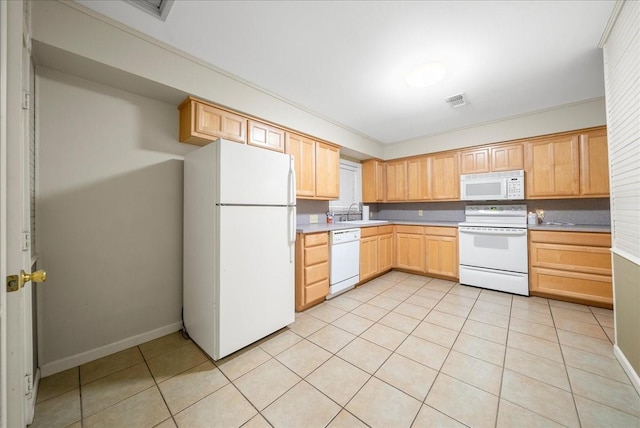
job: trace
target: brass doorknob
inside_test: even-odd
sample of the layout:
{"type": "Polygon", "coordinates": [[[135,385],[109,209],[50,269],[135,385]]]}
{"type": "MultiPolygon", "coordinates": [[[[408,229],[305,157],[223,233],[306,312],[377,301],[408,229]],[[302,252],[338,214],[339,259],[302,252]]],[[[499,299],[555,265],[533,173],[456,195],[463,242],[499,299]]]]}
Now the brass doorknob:
{"type": "Polygon", "coordinates": [[[20,277],[20,281],[21,285],[27,282],[31,281],[37,283],[46,281],[46,277],[47,277],[46,271],[42,270],[38,270],[30,274],[24,272],[24,270],[21,270],[20,277]]]}

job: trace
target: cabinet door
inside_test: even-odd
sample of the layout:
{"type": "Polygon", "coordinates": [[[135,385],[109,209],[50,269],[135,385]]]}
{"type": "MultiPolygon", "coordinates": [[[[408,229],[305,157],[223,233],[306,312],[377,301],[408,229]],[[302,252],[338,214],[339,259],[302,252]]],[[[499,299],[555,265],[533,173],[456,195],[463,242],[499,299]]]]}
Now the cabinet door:
{"type": "Polygon", "coordinates": [[[523,143],[517,143],[495,147],[490,147],[490,165],[491,171],[499,171],[520,170],[524,169],[524,148],[523,143]]]}
{"type": "Polygon", "coordinates": [[[439,155],[431,156],[432,180],[432,195],[433,199],[441,200],[446,199],[459,199],[460,186],[459,182],[458,161],[457,153],[447,153],[439,155]]]}
{"type": "Polygon", "coordinates": [[[375,160],[369,160],[362,163],[362,186],[363,202],[379,202],[385,200],[385,165],[383,161],[375,160]]]}
{"type": "Polygon", "coordinates": [[[251,145],[272,150],[279,152],[284,152],[285,146],[285,131],[281,129],[253,120],[248,120],[248,144],[251,145]]]}
{"type": "Polygon", "coordinates": [[[316,189],[315,196],[320,199],[335,199],[339,197],[339,168],[340,156],[338,147],[323,143],[317,141],[316,146],[316,156],[315,177],[316,189]]]}
{"type": "Polygon", "coordinates": [[[389,270],[393,267],[394,253],[393,249],[394,247],[393,242],[394,244],[393,234],[387,234],[383,235],[378,235],[378,272],[383,272],[389,270]]]}
{"type": "Polygon", "coordinates": [[[578,135],[573,134],[554,138],[536,141],[526,142],[526,198],[537,198],[571,196],[579,196],[579,160],[578,135]]]}
{"type": "Polygon", "coordinates": [[[423,235],[400,233],[396,233],[396,243],[397,257],[396,266],[399,268],[422,272],[424,271],[424,256],[423,235]]]}
{"type": "Polygon", "coordinates": [[[398,161],[390,161],[386,163],[386,170],[387,188],[386,195],[387,201],[404,201],[407,199],[406,194],[406,160],[400,160],[398,161]]]}
{"type": "Polygon", "coordinates": [[[467,150],[460,152],[460,162],[461,168],[460,170],[461,174],[482,173],[490,172],[489,155],[489,148],[482,148],[484,149],[467,150]]]}
{"type": "Polygon", "coordinates": [[[218,137],[242,143],[246,143],[246,133],[247,119],[241,116],[201,103],[196,102],[196,112],[195,131],[199,134],[211,135],[214,139],[218,137]]]}
{"type": "Polygon", "coordinates": [[[313,198],[315,195],[315,167],[316,161],[315,142],[305,137],[296,134],[286,133],[286,153],[294,156],[296,177],[296,196],[306,198],[313,198]]]}
{"type": "Polygon", "coordinates": [[[410,159],[406,161],[407,174],[407,200],[412,201],[416,201],[431,200],[431,186],[430,177],[431,173],[430,168],[430,159],[426,156],[410,159]]]}
{"type": "Polygon", "coordinates": [[[360,243],[360,281],[366,280],[378,273],[378,236],[372,236],[365,238],[361,238],[360,243]]]}
{"type": "Polygon", "coordinates": [[[586,196],[600,196],[605,197],[609,196],[609,167],[608,156],[607,133],[606,129],[602,129],[585,133],[580,135],[580,194],[586,196]]]}
{"type": "Polygon", "coordinates": [[[432,274],[457,278],[458,276],[458,251],[457,238],[451,237],[425,235],[425,240],[426,262],[425,271],[432,274]]]}

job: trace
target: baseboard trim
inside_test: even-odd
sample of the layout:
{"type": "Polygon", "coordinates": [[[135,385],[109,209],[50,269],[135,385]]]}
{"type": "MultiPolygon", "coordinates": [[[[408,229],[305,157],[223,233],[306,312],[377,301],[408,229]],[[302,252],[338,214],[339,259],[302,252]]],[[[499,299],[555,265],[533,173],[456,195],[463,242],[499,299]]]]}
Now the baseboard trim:
{"type": "Polygon", "coordinates": [[[614,350],[614,354],[616,358],[619,362],[631,381],[638,394],[640,394],[640,378],[630,363],[625,356],[621,349],[615,344],[613,348],[614,350]]]}
{"type": "Polygon", "coordinates": [[[180,330],[182,327],[182,322],[177,322],[172,324],[147,332],[134,336],[97,348],[48,363],[44,364],[40,367],[42,378],[95,360],[146,342],[180,330]]]}

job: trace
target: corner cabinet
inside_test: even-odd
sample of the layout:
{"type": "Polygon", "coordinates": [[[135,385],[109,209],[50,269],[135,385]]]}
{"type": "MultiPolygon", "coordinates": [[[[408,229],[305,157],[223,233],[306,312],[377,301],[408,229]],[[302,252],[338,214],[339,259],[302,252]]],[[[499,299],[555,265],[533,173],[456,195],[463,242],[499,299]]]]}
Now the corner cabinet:
{"type": "Polygon", "coordinates": [[[360,282],[364,282],[393,268],[393,256],[394,252],[393,239],[393,225],[374,227],[376,226],[361,228],[360,251],[360,282]]]}
{"type": "Polygon", "coordinates": [[[304,234],[298,234],[296,245],[295,276],[295,307],[296,311],[301,311],[310,307],[323,301],[329,292],[329,259],[328,232],[320,232],[322,233],[304,234]]]}
{"type": "Polygon", "coordinates": [[[339,172],[340,152],[337,146],[315,141],[305,136],[287,132],[286,139],[285,152],[294,156],[296,175],[296,196],[305,199],[320,199],[325,200],[339,198],[339,172]]]}
{"type": "Polygon", "coordinates": [[[530,267],[529,278],[531,295],[608,308],[613,308],[612,278],[610,249],[611,243],[611,233],[596,233],[539,231],[531,230],[529,234],[529,256],[530,267]]]}
{"type": "Polygon", "coordinates": [[[362,198],[364,203],[373,203],[385,201],[386,197],[386,165],[384,161],[373,159],[362,162],[362,198]]]}
{"type": "Polygon", "coordinates": [[[178,108],[180,117],[179,136],[180,142],[203,146],[219,138],[225,139],[241,143],[246,143],[247,118],[223,109],[218,108],[191,97],[187,97],[178,108]]]}
{"type": "Polygon", "coordinates": [[[420,272],[424,272],[424,228],[421,226],[411,226],[399,225],[394,227],[396,228],[396,261],[395,266],[402,269],[420,272]]]}

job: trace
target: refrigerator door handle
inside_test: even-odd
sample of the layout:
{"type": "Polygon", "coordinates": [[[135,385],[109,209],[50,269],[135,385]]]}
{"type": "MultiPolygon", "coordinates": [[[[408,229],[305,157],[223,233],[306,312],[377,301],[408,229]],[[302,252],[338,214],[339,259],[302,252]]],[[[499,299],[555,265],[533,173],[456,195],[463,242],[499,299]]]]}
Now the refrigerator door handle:
{"type": "Polygon", "coordinates": [[[296,177],[294,159],[293,155],[290,155],[290,159],[289,182],[289,205],[296,205],[296,177]]]}
{"type": "Polygon", "coordinates": [[[294,251],[296,239],[296,207],[289,207],[290,218],[289,219],[289,235],[288,240],[289,238],[290,256],[290,263],[294,263],[294,251]]]}

